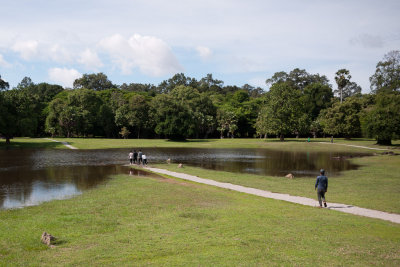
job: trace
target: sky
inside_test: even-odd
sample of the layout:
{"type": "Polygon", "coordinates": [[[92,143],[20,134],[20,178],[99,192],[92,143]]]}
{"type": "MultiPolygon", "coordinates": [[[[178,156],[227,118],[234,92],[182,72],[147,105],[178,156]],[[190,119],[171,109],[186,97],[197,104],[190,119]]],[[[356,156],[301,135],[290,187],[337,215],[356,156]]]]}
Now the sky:
{"type": "Polygon", "coordinates": [[[278,1],[262,0],[203,0],[199,1],[173,0],[166,1],[160,0],[87,0],[0,0],[1,11],[0,22],[0,77],[9,83],[11,88],[17,85],[26,76],[36,83],[44,82],[60,84],[65,87],[72,87],[73,81],[83,74],[103,72],[114,84],[131,83],[151,83],[156,85],[178,73],[183,73],[187,76],[200,79],[210,73],[217,79],[224,81],[225,85],[250,85],[268,89],[264,82],[276,72],[283,71],[289,72],[295,68],[305,69],[308,73],[326,75],[335,90],[334,76],[337,70],[344,68],[349,70],[353,81],[359,84],[365,93],[370,92],[369,78],[375,71],[376,65],[388,51],[400,50],[400,1],[396,0],[282,0],[278,1]]]}

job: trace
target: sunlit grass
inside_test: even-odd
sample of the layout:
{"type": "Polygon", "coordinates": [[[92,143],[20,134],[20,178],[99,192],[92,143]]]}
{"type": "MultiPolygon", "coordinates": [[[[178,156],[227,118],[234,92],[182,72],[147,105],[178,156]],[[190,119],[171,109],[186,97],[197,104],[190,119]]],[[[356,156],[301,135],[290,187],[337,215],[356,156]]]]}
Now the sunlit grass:
{"type": "MultiPolygon", "coordinates": [[[[400,156],[395,156],[381,155],[379,156],[374,156],[350,159],[352,162],[361,166],[359,169],[342,172],[341,176],[329,176],[329,186],[327,195],[328,203],[332,202],[356,205],[358,206],[390,212],[400,213],[400,156]]],[[[186,165],[182,168],[177,168],[178,162],[171,164],[157,164],[152,166],[163,168],[174,171],[186,173],[204,178],[266,190],[274,192],[284,193],[288,193],[292,195],[303,196],[316,199],[316,194],[314,187],[316,177],[288,179],[284,177],[277,177],[240,173],[209,170],[186,165]]],[[[316,170],[316,175],[318,174],[318,170],[316,170]]]]}
{"type": "Polygon", "coordinates": [[[370,265],[395,266],[400,265],[400,226],[388,222],[267,199],[213,187],[175,180],[153,179],[121,175],[106,184],[72,199],[45,203],[39,206],[0,212],[0,266],[62,266],[69,265],[92,266],[117,265],[218,266],[279,266],[286,265],[304,266],[315,265],[320,262],[328,266],[370,265]],[[44,230],[59,238],[56,248],[51,249],[40,243],[40,236],[44,230]]]}
{"type": "MultiPolygon", "coordinates": [[[[283,143],[276,138],[264,139],[259,139],[255,138],[249,139],[234,138],[216,139],[190,139],[186,141],[173,141],[165,139],[115,139],[93,138],[52,138],[59,141],[64,141],[80,149],[99,149],[122,148],[169,147],[208,148],[264,148],[291,151],[334,151],[375,152],[372,150],[346,146],[340,144],[364,146],[373,148],[394,149],[400,149],[400,141],[393,141],[393,146],[389,147],[376,145],[376,141],[368,139],[353,139],[355,140],[337,139],[334,140],[335,145],[331,145],[330,138],[321,138],[311,139],[308,143],[306,138],[287,138],[283,143]],[[319,142],[324,142],[329,144],[322,144],[319,142]]],[[[62,144],[54,142],[53,145],[48,139],[34,138],[16,138],[11,141],[13,146],[24,147],[66,148],[62,144]]],[[[0,147],[5,147],[5,141],[0,142],[0,147]]]]}

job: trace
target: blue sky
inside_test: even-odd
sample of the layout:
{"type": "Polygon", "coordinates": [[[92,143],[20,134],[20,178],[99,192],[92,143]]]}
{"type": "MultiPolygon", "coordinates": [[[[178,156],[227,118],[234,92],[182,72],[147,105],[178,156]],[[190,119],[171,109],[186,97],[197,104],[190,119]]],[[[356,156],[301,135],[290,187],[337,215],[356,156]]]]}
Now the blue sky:
{"type": "Polygon", "coordinates": [[[168,1],[154,0],[111,1],[57,0],[23,0],[1,1],[0,32],[0,76],[12,86],[16,86],[26,75],[36,83],[42,82],[57,83],[67,87],[72,86],[72,81],[85,73],[104,72],[114,84],[137,82],[157,84],[181,72],[188,76],[199,79],[211,72],[215,78],[225,81],[225,85],[239,85],[248,84],[266,89],[265,80],[278,71],[289,71],[295,68],[305,69],[309,72],[326,75],[334,86],[334,73],[341,68],[349,69],[354,81],[361,85],[364,93],[369,92],[369,77],[374,73],[376,65],[388,51],[400,49],[400,1],[344,0],[265,1],[251,0],[244,1],[210,0],[194,1],[172,0],[168,1]]]}

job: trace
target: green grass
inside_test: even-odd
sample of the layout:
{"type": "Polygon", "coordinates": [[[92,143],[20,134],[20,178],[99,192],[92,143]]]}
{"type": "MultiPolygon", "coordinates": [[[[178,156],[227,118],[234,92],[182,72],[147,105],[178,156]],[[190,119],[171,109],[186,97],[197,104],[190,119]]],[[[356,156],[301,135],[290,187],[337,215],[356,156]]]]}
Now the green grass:
{"type": "MultiPolygon", "coordinates": [[[[114,139],[92,138],[53,138],[59,141],[65,141],[74,146],[80,149],[98,149],[121,148],[170,147],[208,148],[263,148],[285,150],[330,151],[342,151],[365,152],[372,152],[370,150],[339,145],[321,144],[318,142],[330,142],[330,138],[323,138],[311,139],[310,143],[306,142],[305,138],[295,139],[297,138],[286,139],[286,142],[281,142],[277,139],[259,139],[255,138],[249,139],[241,139],[237,138],[233,139],[192,139],[185,141],[172,141],[164,139],[114,139]]],[[[62,144],[54,142],[54,145],[48,139],[28,138],[16,138],[11,141],[11,146],[26,147],[65,148],[62,144]]],[[[387,149],[387,146],[378,146],[374,140],[366,139],[355,139],[351,141],[343,139],[335,139],[335,144],[348,144],[387,149]]],[[[393,145],[388,149],[400,149],[400,141],[393,141],[393,145]]],[[[5,147],[5,141],[0,142],[0,147],[5,147]]]]}
{"type": "MultiPolygon", "coordinates": [[[[341,203],[390,212],[400,213],[400,156],[378,155],[380,156],[374,156],[351,159],[353,163],[361,165],[358,170],[344,171],[341,176],[335,177],[329,177],[329,184],[327,196],[328,203],[331,202],[341,203]]],[[[257,175],[242,173],[236,173],[210,170],[193,167],[186,165],[182,168],[178,168],[176,164],[159,164],[154,166],[178,172],[182,172],[204,178],[266,190],[274,192],[285,193],[312,198],[316,198],[316,193],[314,187],[316,177],[288,179],[283,177],[277,177],[257,175]]]]}
{"type": "Polygon", "coordinates": [[[8,145],[6,144],[4,139],[0,139],[0,149],[13,148],[47,148],[54,149],[52,148],[62,149],[66,148],[63,144],[48,140],[49,139],[39,138],[18,137],[10,140],[10,144],[8,145]]]}
{"type": "Polygon", "coordinates": [[[400,266],[400,225],[378,220],[272,200],[203,185],[169,179],[151,179],[120,175],[106,184],[73,199],[48,202],[38,206],[0,212],[0,266],[63,266],[77,265],[81,266],[126,265],[130,266],[155,265],[180,266],[313,266],[322,264],[328,266],[400,266]],[[44,230],[58,237],[58,247],[51,249],[40,243],[40,236],[44,230]]]}
{"type": "MultiPolygon", "coordinates": [[[[38,206],[0,212],[0,266],[109,265],[158,265],[181,266],[193,265],[210,266],[280,266],[284,265],[311,266],[322,264],[329,266],[367,265],[400,266],[400,225],[388,222],[346,214],[330,210],[324,210],[263,198],[175,179],[151,179],[120,175],[106,184],[72,199],[44,203],[38,206]],[[39,242],[43,230],[58,237],[57,247],[52,250],[39,242]]],[[[374,156],[352,159],[354,163],[362,165],[358,170],[344,172],[341,177],[329,177],[328,201],[346,203],[368,208],[400,213],[400,156],[374,156]]],[[[273,139],[225,139],[191,140],[184,142],[174,142],[166,140],[106,139],[57,139],[82,149],[149,147],[260,148],[307,151],[339,151],[372,152],[364,149],[316,143],[330,139],[312,140],[311,144],[301,140],[291,139],[283,143],[273,139]]],[[[316,198],[314,187],[315,177],[290,180],[284,178],[222,172],[189,167],[178,169],[175,164],[159,166],[201,177],[274,191],[316,198]]],[[[42,139],[18,138],[12,140],[11,147],[24,148],[65,148],[62,144],[42,139]]],[[[338,143],[377,147],[374,140],[334,140],[338,143]]],[[[398,140],[391,149],[400,148],[398,140]]],[[[0,148],[6,148],[3,140],[0,148]]]]}

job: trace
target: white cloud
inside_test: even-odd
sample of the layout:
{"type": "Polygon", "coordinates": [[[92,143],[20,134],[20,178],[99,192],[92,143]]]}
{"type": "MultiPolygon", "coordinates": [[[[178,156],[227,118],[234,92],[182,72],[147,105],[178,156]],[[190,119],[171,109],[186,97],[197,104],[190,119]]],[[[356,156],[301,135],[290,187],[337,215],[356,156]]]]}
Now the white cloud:
{"type": "Polygon", "coordinates": [[[143,36],[136,34],[127,39],[117,33],[100,41],[99,45],[104,51],[108,53],[111,59],[121,70],[125,74],[130,74],[134,68],[138,68],[145,74],[153,76],[161,76],[166,74],[170,74],[182,71],[182,68],[178,61],[167,44],[161,39],[151,36],[143,36]]]}
{"type": "Polygon", "coordinates": [[[81,53],[79,58],[78,61],[80,64],[84,65],[86,69],[94,71],[96,71],[101,67],[104,65],[101,61],[96,52],[91,51],[93,50],[87,49],[85,51],[81,53]]]}
{"type": "Polygon", "coordinates": [[[29,60],[38,55],[38,42],[34,40],[29,40],[27,41],[19,41],[15,43],[12,47],[12,50],[19,53],[21,58],[26,59],[24,60],[29,60]]]}
{"type": "Polygon", "coordinates": [[[0,67],[9,67],[12,65],[8,63],[4,58],[2,54],[0,54],[0,67]]]}
{"type": "Polygon", "coordinates": [[[54,82],[60,84],[65,87],[72,87],[74,81],[82,76],[78,71],[74,69],[60,68],[52,68],[48,70],[49,79],[54,82]]]}
{"type": "Polygon", "coordinates": [[[198,46],[196,47],[196,51],[197,51],[199,56],[203,59],[209,59],[212,54],[212,52],[210,48],[203,46],[198,46]]]}

